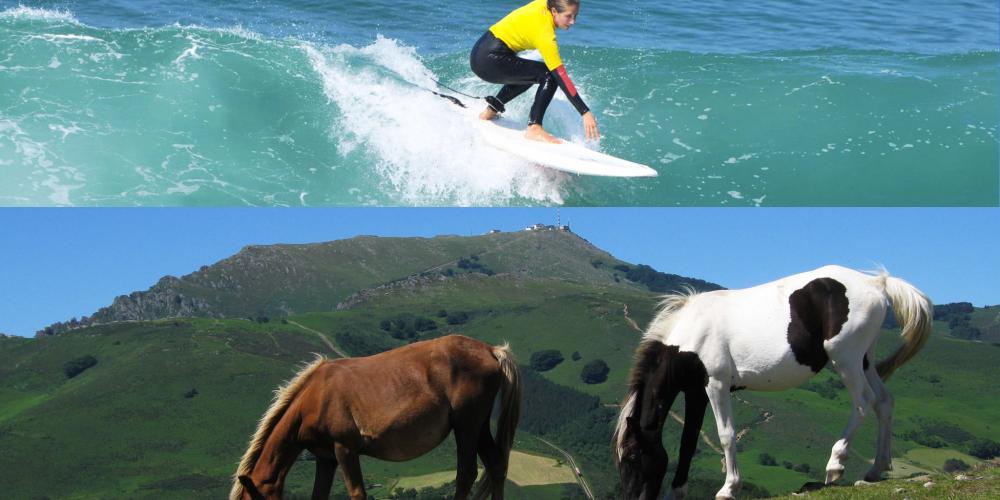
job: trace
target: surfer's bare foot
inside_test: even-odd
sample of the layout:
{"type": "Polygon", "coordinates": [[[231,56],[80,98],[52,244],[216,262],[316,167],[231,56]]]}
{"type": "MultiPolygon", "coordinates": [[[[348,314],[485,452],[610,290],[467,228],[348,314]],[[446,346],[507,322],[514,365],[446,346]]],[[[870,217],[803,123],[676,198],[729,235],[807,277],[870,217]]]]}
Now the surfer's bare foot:
{"type": "Polygon", "coordinates": [[[487,106],[484,111],[480,113],[479,118],[483,120],[493,120],[498,117],[498,113],[491,107],[487,106]]]}
{"type": "Polygon", "coordinates": [[[525,138],[542,142],[547,142],[557,144],[561,144],[561,140],[553,136],[543,129],[541,125],[537,124],[530,124],[525,131],[525,138]]]}

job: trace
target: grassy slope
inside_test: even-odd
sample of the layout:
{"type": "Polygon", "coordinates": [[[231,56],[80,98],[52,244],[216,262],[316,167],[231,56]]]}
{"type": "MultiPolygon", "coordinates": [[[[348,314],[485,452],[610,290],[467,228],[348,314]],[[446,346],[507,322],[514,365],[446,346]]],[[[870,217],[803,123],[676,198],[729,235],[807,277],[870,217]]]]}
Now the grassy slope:
{"type": "MultiPolygon", "coordinates": [[[[193,491],[223,494],[234,466],[276,386],[294,373],[297,364],[327,349],[316,335],[289,324],[200,319],[126,324],[86,329],[53,339],[0,339],[0,435],[2,487],[17,498],[43,493],[54,496],[186,497],[193,491]],[[86,353],[98,357],[98,365],[68,381],[62,373],[63,363],[86,353]],[[193,387],[200,393],[192,399],[183,395],[193,387]]],[[[606,403],[616,403],[624,391],[624,381],[639,334],[624,322],[623,304],[628,304],[631,317],[642,327],[649,321],[655,301],[652,295],[631,288],[509,276],[452,280],[443,285],[391,290],[346,312],[299,315],[289,318],[336,339],[345,331],[393,343],[378,327],[380,320],[403,313],[433,316],[440,309],[468,311],[471,320],[459,327],[463,333],[491,342],[510,341],[522,363],[537,349],[560,348],[567,360],[543,377],[600,397],[606,403]],[[597,355],[612,367],[608,382],[591,386],[579,381],[579,368],[597,355]],[[584,357],[576,363],[569,358],[575,349],[584,357]]],[[[1000,409],[991,380],[983,376],[985,367],[996,366],[1000,348],[990,344],[954,340],[945,336],[946,325],[936,324],[938,332],[921,354],[888,383],[896,399],[894,457],[934,470],[960,442],[926,453],[923,445],[897,437],[920,427],[919,417],[952,422],[975,436],[995,438],[1000,409]]],[[[793,491],[804,482],[820,478],[831,446],[848,420],[849,402],[842,390],[831,401],[804,389],[775,393],[738,393],[749,405],[735,403],[737,428],[753,427],[741,444],[740,461],[746,480],[775,493],[793,491]],[[811,466],[810,474],[757,464],[757,457],[765,451],[781,461],[811,466]],[[764,409],[775,414],[773,420],[754,426],[764,409]]],[[[454,447],[448,439],[435,453],[404,464],[365,461],[367,482],[391,485],[396,479],[453,469],[454,447]]],[[[873,417],[864,423],[856,438],[846,474],[851,481],[862,475],[873,452],[875,425],[873,417]]],[[[702,443],[692,478],[710,496],[722,483],[718,455],[702,443]]],[[[581,465],[596,491],[613,491],[614,473],[610,462],[583,461],[581,465]]],[[[312,468],[305,462],[293,469],[290,490],[292,497],[309,493],[312,468]]],[[[510,488],[511,498],[559,498],[563,487],[510,488]]],[[[553,456],[552,451],[522,431],[516,448],[553,456]]],[[[680,425],[671,424],[664,439],[674,460],[680,425]]],[[[703,430],[715,441],[714,421],[709,411],[703,430]]],[[[885,351],[895,334],[886,333],[885,351]]],[[[831,375],[824,371],[816,381],[831,375]]]]}

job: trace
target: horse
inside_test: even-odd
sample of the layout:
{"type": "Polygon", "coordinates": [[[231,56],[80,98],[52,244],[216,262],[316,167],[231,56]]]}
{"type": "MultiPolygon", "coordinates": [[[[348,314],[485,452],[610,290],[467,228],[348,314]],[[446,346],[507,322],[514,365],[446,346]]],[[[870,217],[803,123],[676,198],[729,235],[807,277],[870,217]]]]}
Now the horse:
{"type": "Polygon", "coordinates": [[[302,451],[309,450],[317,460],[312,499],[328,499],[337,465],[341,467],[347,491],[352,499],[367,499],[360,463],[361,454],[390,461],[409,461],[434,449],[454,430],[457,449],[456,499],[467,498],[477,477],[477,454],[486,468],[475,494],[476,499],[492,494],[492,500],[502,499],[510,452],[520,414],[521,390],[517,365],[508,345],[494,346],[460,335],[450,335],[405,346],[367,357],[334,359],[317,358],[276,391],[274,401],[262,417],[234,477],[229,499],[281,499],[286,475],[302,451]],[[500,398],[496,440],[490,434],[490,418],[497,394],[500,398]]]}
{"type": "Polygon", "coordinates": [[[930,335],[933,315],[933,304],[920,290],[886,272],[864,273],[837,266],[827,266],[750,288],[696,293],[692,290],[665,296],[637,349],[629,383],[613,436],[613,455],[626,499],[656,499],[666,472],[668,457],[661,441],[664,421],[678,393],[685,393],[685,414],[677,469],[671,486],[673,499],[686,496],[689,470],[707,405],[711,404],[724,454],[725,482],[715,499],[734,499],[743,481],[735,457],[736,443],[730,392],[743,389],[763,391],[785,390],[800,385],[830,363],[852,397],[852,413],[840,439],[834,444],[826,470],[826,485],[842,477],[851,440],[869,405],[873,404],[879,425],[875,460],[864,479],[876,482],[891,466],[890,443],[893,399],[882,382],[920,351],[930,335]],[[889,305],[901,326],[902,346],[875,367],[875,345],[889,305]]]}

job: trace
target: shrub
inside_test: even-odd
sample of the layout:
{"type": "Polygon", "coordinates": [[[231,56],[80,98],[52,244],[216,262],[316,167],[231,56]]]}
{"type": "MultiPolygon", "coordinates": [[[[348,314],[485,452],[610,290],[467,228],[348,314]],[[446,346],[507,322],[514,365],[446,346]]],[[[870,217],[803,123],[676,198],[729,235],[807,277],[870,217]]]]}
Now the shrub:
{"type": "Polygon", "coordinates": [[[445,309],[441,309],[437,312],[436,316],[440,318],[444,318],[447,317],[448,314],[446,310],[445,309]]]}
{"type": "Polygon", "coordinates": [[[771,455],[767,453],[761,453],[758,457],[758,461],[761,465],[768,466],[774,466],[778,465],[776,459],[771,455]]]}
{"type": "Polygon", "coordinates": [[[463,324],[467,322],[468,316],[466,312],[459,311],[448,315],[446,321],[450,325],[454,325],[463,324]]]}
{"type": "Polygon", "coordinates": [[[438,327],[436,322],[430,319],[418,316],[414,321],[414,327],[417,332],[422,332],[427,331],[436,330],[438,327]]]}
{"type": "Polygon", "coordinates": [[[1000,443],[987,439],[974,439],[969,446],[968,453],[971,455],[984,460],[988,460],[998,456],[1000,456],[1000,443]]]}
{"type": "Polygon", "coordinates": [[[578,361],[582,358],[579,352],[578,351],[574,351],[571,356],[571,359],[574,361],[578,361]]]}
{"type": "Polygon", "coordinates": [[[610,370],[606,362],[601,359],[596,359],[589,362],[583,367],[581,374],[581,378],[584,383],[591,384],[597,384],[602,383],[607,380],[607,376],[610,370]]]}
{"type": "Polygon", "coordinates": [[[65,363],[64,368],[64,372],[67,378],[72,378],[78,375],[84,371],[97,364],[97,359],[90,355],[88,355],[83,357],[77,358],[65,363]]]}
{"type": "Polygon", "coordinates": [[[969,469],[971,467],[969,465],[960,459],[950,458],[945,461],[943,468],[944,471],[949,473],[959,471],[964,471],[969,469]]]}
{"type": "Polygon", "coordinates": [[[800,473],[807,474],[811,471],[811,467],[807,464],[803,463],[795,466],[793,470],[800,473]]]}
{"type": "Polygon", "coordinates": [[[562,362],[564,358],[560,351],[551,349],[547,350],[537,351],[531,354],[530,365],[532,369],[538,372],[544,372],[552,369],[562,362]]]}

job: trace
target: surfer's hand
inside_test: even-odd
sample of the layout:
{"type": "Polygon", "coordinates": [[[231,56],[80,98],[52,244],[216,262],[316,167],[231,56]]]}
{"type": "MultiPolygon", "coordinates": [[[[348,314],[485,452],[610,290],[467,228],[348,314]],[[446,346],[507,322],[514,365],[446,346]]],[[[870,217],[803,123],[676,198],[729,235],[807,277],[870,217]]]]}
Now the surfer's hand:
{"type": "Polygon", "coordinates": [[[592,112],[588,110],[582,117],[585,132],[587,139],[596,140],[600,138],[600,136],[597,123],[592,112]]]}

